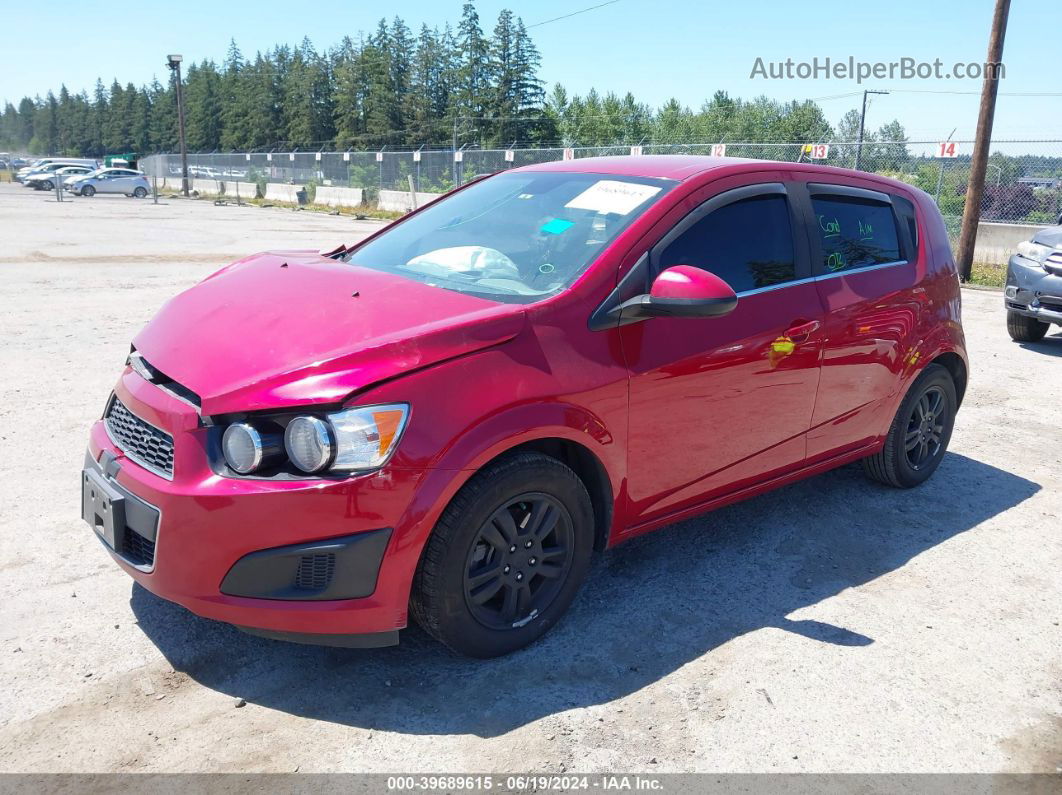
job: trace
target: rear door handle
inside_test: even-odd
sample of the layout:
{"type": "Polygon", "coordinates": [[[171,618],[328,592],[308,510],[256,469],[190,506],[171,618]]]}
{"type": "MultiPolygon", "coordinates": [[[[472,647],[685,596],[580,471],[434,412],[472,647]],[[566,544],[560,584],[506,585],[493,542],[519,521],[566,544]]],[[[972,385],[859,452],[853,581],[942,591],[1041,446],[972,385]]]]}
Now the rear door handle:
{"type": "Polygon", "coordinates": [[[788,338],[797,343],[806,341],[821,325],[818,320],[813,320],[791,326],[785,333],[788,338]]]}

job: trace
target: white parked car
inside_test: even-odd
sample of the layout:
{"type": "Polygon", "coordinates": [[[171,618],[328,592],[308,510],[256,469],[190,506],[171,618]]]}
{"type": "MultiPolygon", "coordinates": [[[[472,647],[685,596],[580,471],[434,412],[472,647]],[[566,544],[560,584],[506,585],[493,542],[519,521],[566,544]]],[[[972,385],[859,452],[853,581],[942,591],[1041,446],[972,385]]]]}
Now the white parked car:
{"type": "Polygon", "coordinates": [[[44,171],[27,176],[24,181],[24,185],[39,190],[52,191],[57,184],[63,187],[69,179],[92,173],[94,169],[87,166],[62,166],[52,171],[44,171]]]}
{"type": "Polygon", "coordinates": [[[118,168],[102,168],[63,184],[65,189],[77,195],[91,197],[98,193],[118,193],[137,198],[144,198],[150,193],[151,189],[150,183],[142,172],[130,169],[118,168]]]}

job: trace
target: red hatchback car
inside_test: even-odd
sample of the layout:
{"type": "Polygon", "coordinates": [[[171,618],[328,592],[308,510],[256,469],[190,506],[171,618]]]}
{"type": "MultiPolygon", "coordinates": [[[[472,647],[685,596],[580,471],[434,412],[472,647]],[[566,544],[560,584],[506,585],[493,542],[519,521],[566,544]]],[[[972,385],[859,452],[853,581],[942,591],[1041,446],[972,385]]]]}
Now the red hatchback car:
{"type": "Polygon", "coordinates": [[[394,644],[410,613],[430,634],[459,652],[484,658],[532,643],[558,621],[576,595],[594,550],[860,458],[872,480],[901,488],[927,480],[943,458],[968,378],[957,275],[942,218],[929,196],[905,184],[869,174],[803,164],[689,157],[588,158],[520,168],[471,183],[353,246],[332,252],[286,251],[257,254],[228,266],[168,302],[140,334],[101,419],[92,428],[83,479],[83,515],[123,569],[145,588],[198,614],[273,638],[347,646],[394,644]]]}

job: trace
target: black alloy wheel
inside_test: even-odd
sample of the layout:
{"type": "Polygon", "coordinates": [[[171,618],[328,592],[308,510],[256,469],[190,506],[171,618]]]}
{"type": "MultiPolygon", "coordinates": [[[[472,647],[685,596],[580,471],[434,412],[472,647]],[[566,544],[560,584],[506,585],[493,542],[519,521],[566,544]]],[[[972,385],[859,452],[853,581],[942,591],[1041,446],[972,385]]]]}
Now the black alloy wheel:
{"type": "Polygon", "coordinates": [[[556,625],[574,599],[589,567],[595,536],[595,518],[590,495],[578,474],[561,460],[537,452],[525,451],[508,454],[490,463],[468,480],[445,508],[425,544],[414,579],[410,602],[411,615],[429,634],[457,652],[477,658],[497,657],[530,645],[556,625]]]}
{"type": "Polygon", "coordinates": [[[560,591],[573,561],[575,550],[572,520],[566,508],[551,496],[541,493],[520,494],[497,509],[480,528],[470,549],[464,579],[464,593],[468,608],[477,621],[490,629],[502,630],[521,626],[529,622],[546,610],[560,591]]]}
{"type": "Polygon", "coordinates": [[[908,420],[907,431],[905,438],[905,453],[909,466],[916,471],[927,465],[942,452],[944,430],[948,424],[947,397],[938,385],[926,390],[915,403],[908,420]]]}

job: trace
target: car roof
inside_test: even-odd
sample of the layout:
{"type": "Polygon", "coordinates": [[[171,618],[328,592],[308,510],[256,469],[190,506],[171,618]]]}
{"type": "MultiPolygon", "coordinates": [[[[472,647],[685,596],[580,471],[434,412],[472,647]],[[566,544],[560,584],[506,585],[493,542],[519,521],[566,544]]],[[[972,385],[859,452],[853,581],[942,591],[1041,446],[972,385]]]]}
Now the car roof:
{"type": "Polygon", "coordinates": [[[558,172],[583,173],[666,179],[682,181],[713,170],[724,170],[732,174],[753,171],[770,170],[876,182],[886,188],[920,192],[912,186],[892,178],[866,172],[809,162],[796,163],[787,161],[684,155],[645,155],[639,156],[621,155],[608,157],[593,157],[549,162],[524,166],[512,171],[533,172],[558,172]]]}
{"type": "Polygon", "coordinates": [[[651,178],[682,180],[712,169],[744,162],[748,163],[757,162],[738,158],[730,158],[686,155],[645,155],[639,156],[622,155],[616,156],[582,158],[549,162],[521,167],[520,171],[552,171],[605,174],[651,178]]]}

